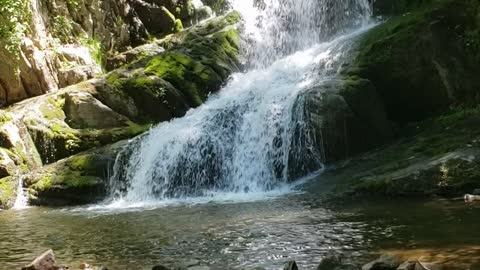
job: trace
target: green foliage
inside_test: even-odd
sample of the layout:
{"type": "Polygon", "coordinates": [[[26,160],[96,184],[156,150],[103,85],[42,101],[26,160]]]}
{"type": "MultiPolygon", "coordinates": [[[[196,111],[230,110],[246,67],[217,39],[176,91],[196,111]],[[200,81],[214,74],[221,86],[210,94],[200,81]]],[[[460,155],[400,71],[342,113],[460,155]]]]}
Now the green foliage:
{"type": "Polygon", "coordinates": [[[104,49],[102,43],[98,40],[94,38],[89,38],[83,37],[79,39],[81,44],[89,49],[91,55],[94,60],[99,66],[103,67],[104,59],[103,54],[104,56],[104,49]]]}
{"type": "Polygon", "coordinates": [[[67,4],[72,7],[75,8],[76,8],[81,4],[77,1],[79,0],[67,0],[67,4]]]}
{"type": "Polygon", "coordinates": [[[30,12],[30,1],[26,0],[0,0],[0,45],[3,45],[8,52],[18,58],[19,50],[19,46],[26,33],[30,30],[31,13],[30,12]]]}
{"type": "Polygon", "coordinates": [[[73,29],[73,27],[72,23],[69,19],[64,16],[58,15],[53,18],[53,32],[54,36],[58,38],[62,43],[70,43],[74,41],[74,38],[72,33],[73,29]]]}

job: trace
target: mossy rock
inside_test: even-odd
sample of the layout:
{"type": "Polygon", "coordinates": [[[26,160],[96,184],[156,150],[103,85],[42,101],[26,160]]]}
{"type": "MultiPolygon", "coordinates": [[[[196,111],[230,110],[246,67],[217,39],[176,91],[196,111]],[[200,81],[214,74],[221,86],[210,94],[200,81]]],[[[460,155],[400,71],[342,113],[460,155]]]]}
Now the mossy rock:
{"type": "Polygon", "coordinates": [[[201,105],[208,97],[210,93],[218,91],[232,73],[240,70],[241,66],[239,61],[240,49],[240,36],[238,30],[234,27],[240,20],[240,16],[236,11],[224,16],[216,18],[156,42],[156,47],[165,45],[166,51],[153,55],[149,53],[142,56],[142,52],[137,52],[133,62],[107,75],[101,82],[97,82],[97,98],[113,109],[120,112],[133,120],[143,122],[160,122],[183,116],[189,108],[201,105]],[[134,107],[135,109],[124,109],[134,107]]]}
{"type": "Polygon", "coordinates": [[[29,188],[30,198],[30,203],[36,205],[72,205],[92,203],[97,202],[104,199],[108,191],[108,178],[110,171],[115,162],[116,155],[128,142],[122,141],[115,144],[82,153],[57,162],[34,172],[27,177],[26,183],[29,188]]]}
{"type": "Polygon", "coordinates": [[[373,85],[384,102],[389,119],[400,124],[422,120],[445,110],[453,104],[467,103],[472,105],[480,100],[480,78],[477,73],[480,62],[478,46],[480,38],[479,32],[480,22],[478,18],[480,3],[474,0],[462,0],[458,1],[448,0],[432,0],[420,5],[416,5],[406,14],[393,17],[382,24],[369,31],[360,41],[358,48],[358,56],[351,67],[344,73],[350,76],[354,75],[369,80],[373,85]]]}
{"type": "Polygon", "coordinates": [[[15,194],[15,184],[12,177],[7,177],[0,179],[0,209],[6,209],[10,207],[13,203],[13,201],[15,194]]]}
{"type": "Polygon", "coordinates": [[[480,187],[480,179],[478,175],[478,171],[480,164],[480,107],[459,107],[440,116],[404,127],[401,133],[401,138],[395,142],[349,160],[343,164],[341,162],[336,164],[337,169],[323,175],[321,179],[333,187],[333,194],[358,197],[385,196],[389,197],[402,196],[425,196],[438,195],[448,197],[454,197],[469,193],[480,187]]]}

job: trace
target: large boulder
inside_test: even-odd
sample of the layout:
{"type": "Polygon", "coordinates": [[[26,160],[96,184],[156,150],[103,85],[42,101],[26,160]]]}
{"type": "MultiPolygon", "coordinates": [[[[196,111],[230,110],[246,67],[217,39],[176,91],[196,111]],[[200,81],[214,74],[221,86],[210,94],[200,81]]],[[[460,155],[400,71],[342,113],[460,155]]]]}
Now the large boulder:
{"type": "Polygon", "coordinates": [[[476,104],[479,100],[480,78],[477,73],[480,62],[480,22],[478,18],[480,11],[480,2],[473,0],[462,0],[458,1],[449,0],[445,1],[427,1],[419,7],[413,5],[407,14],[394,17],[369,31],[362,39],[358,47],[358,56],[352,65],[344,71],[345,76],[371,84],[385,105],[388,119],[400,124],[422,120],[445,110],[454,104],[476,104]]]}
{"type": "Polygon", "coordinates": [[[117,155],[129,141],[121,141],[114,144],[88,151],[65,159],[44,167],[27,175],[25,182],[29,188],[30,197],[29,202],[35,205],[74,205],[91,203],[100,201],[104,199],[108,192],[109,177],[117,155]]]}
{"type": "MultiPolygon", "coordinates": [[[[393,138],[393,132],[392,125],[387,119],[384,105],[370,84],[363,81],[350,79],[331,82],[327,84],[312,88],[304,92],[298,99],[295,106],[304,108],[302,114],[295,117],[302,117],[300,123],[305,123],[306,130],[299,130],[295,138],[299,139],[302,136],[310,136],[302,139],[312,143],[315,149],[322,154],[322,161],[329,163],[335,162],[355,155],[387,142],[393,138]]],[[[303,172],[309,167],[315,168],[315,164],[309,164],[315,159],[297,160],[298,165],[304,167],[303,172]]],[[[294,164],[290,164],[291,168],[299,167],[294,164]]]]}

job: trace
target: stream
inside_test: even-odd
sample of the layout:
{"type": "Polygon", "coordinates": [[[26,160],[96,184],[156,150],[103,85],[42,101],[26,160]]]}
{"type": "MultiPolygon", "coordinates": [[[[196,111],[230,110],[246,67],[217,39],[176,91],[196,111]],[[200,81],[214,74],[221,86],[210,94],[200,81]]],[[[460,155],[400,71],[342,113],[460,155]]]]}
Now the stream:
{"type": "Polygon", "coordinates": [[[57,261],[72,266],[77,266],[84,262],[96,265],[104,265],[112,269],[149,269],[156,264],[175,265],[184,261],[198,260],[201,265],[207,265],[215,269],[240,269],[247,266],[260,266],[269,269],[281,269],[284,262],[292,259],[297,261],[301,269],[315,269],[321,259],[333,251],[343,254],[349,260],[364,263],[387,251],[408,255],[423,256],[427,259],[441,259],[446,256],[462,269],[480,269],[480,239],[478,231],[480,204],[466,204],[459,200],[399,200],[381,201],[371,200],[355,202],[327,203],[317,198],[320,191],[311,190],[305,193],[300,186],[294,193],[260,197],[248,196],[243,198],[226,196],[221,201],[195,200],[182,200],[120,208],[110,205],[100,205],[72,208],[53,208],[33,207],[17,211],[0,211],[0,269],[19,269],[45,250],[51,248],[56,252],[57,261]]]}

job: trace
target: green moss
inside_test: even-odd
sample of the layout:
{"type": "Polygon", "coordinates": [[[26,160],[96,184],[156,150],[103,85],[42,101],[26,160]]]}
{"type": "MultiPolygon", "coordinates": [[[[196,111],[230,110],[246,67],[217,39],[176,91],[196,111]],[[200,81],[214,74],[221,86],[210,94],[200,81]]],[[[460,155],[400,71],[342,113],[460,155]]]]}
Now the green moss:
{"type": "Polygon", "coordinates": [[[402,138],[392,144],[350,160],[347,168],[338,170],[332,175],[327,174],[323,177],[335,182],[336,192],[341,194],[391,196],[442,195],[447,196],[458,196],[466,192],[470,192],[480,185],[480,161],[475,154],[468,154],[480,150],[480,106],[463,108],[459,106],[444,114],[404,128],[402,132],[402,138]],[[459,157],[451,153],[463,153],[469,158],[459,157]]]}
{"type": "Polygon", "coordinates": [[[9,202],[12,198],[14,195],[13,181],[12,177],[6,177],[2,179],[0,179],[0,208],[6,208],[9,202]]]}
{"type": "Polygon", "coordinates": [[[357,57],[352,65],[346,73],[348,75],[356,75],[371,81],[384,101],[387,109],[387,113],[390,119],[400,124],[405,124],[409,122],[420,121],[445,110],[452,104],[462,102],[473,104],[478,103],[480,96],[477,90],[480,86],[480,80],[476,74],[480,56],[476,46],[478,24],[476,18],[480,5],[478,1],[433,0],[417,6],[404,15],[392,17],[384,23],[372,29],[359,40],[357,57]]]}
{"type": "Polygon", "coordinates": [[[8,122],[12,121],[13,119],[11,115],[9,113],[5,112],[1,112],[0,115],[0,125],[6,124],[8,122]]]}
{"type": "Polygon", "coordinates": [[[217,86],[221,83],[221,79],[210,67],[206,66],[187,55],[182,53],[170,52],[154,58],[148,64],[145,70],[146,74],[158,76],[171,83],[176,88],[183,92],[189,99],[193,106],[198,106],[203,103],[210,91],[214,91],[217,86]]]}
{"type": "Polygon", "coordinates": [[[98,184],[98,180],[97,177],[81,175],[79,172],[69,171],[68,170],[64,172],[52,172],[46,173],[33,185],[30,188],[32,193],[43,192],[51,190],[77,188],[75,189],[94,186],[98,184]]]}
{"type": "Polygon", "coordinates": [[[64,103],[65,102],[63,98],[53,99],[55,98],[49,97],[47,100],[47,102],[40,105],[39,109],[42,114],[46,119],[51,120],[57,119],[62,120],[66,119],[65,118],[65,114],[63,110],[62,111],[62,107],[64,103]]]}
{"type": "Polygon", "coordinates": [[[181,20],[180,19],[176,19],[175,22],[174,31],[175,33],[179,32],[183,30],[183,24],[181,20]]]}
{"type": "Polygon", "coordinates": [[[103,47],[102,43],[98,40],[94,38],[90,37],[81,37],[79,40],[81,44],[85,47],[89,49],[90,54],[95,62],[101,67],[103,68],[104,66],[104,60],[105,50],[103,47]]]}

